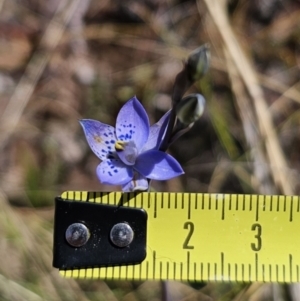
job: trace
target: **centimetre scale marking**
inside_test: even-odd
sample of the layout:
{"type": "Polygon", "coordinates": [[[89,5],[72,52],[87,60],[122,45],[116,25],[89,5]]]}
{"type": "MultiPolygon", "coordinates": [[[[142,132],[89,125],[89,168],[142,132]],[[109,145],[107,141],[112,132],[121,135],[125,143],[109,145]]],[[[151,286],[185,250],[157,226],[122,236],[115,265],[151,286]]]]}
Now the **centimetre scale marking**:
{"type": "MultiPolygon", "coordinates": [[[[299,197],[247,195],[175,193],[147,193],[133,194],[90,192],[66,192],[62,198],[73,200],[118,205],[143,207],[147,212],[151,222],[164,219],[164,215],[167,210],[174,212],[180,211],[180,219],[169,225],[170,220],[166,220],[164,224],[166,228],[177,227],[176,223],[184,222],[184,236],[181,242],[177,247],[183,250],[186,255],[176,255],[175,259],[161,258],[159,245],[154,249],[149,248],[147,258],[142,264],[118,267],[98,268],[85,268],[87,269],[61,271],[61,273],[68,277],[115,279],[159,279],[201,281],[201,280],[234,281],[298,282],[300,275],[298,255],[288,252],[281,256],[282,262],[274,261],[266,262],[261,254],[264,248],[264,242],[269,238],[263,229],[269,227],[270,219],[265,221],[265,215],[279,212],[292,226],[295,219],[299,222],[300,216],[300,201],[299,197]],[[251,228],[247,230],[252,240],[249,244],[249,250],[246,258],[248,262],[234,262],[230,253],[222,249],[222,244],[219,250],[219,258],[207,262],[198,258],[196,242],[198,237],[196,223],[201,211],[211,212],[218,215],[220,221],[232,223],[234,226],[233,217],[238,211],[247,213],[246,219],[251,228]]],[[[206,252],[212,252],[209,248],[206,252]]]]}
{"type": "MultiPolygon", "coordinates": [[[[190,258],[187,262],[173,262],[173,266],[170,267],[170,262],[164,262],[156,259],[155,252],[153,252],[153,262],[148,261],[145,263],[146,271],[146,278],[143,274],[142,265],[129,266],[127,265],[122,267],[125,268],[125,277],[122,277],[122,270],[117,267],[112,267],[112,276],[109,276],[107,268],[92,268],[92,274],[94,279],[112,279],[119,280],[123,279],[128,280],[145,280],[150,279],[163,280],[200,281],[198,280],[223,281],[239,281],[243,282],[247,281],[278,282],[299,282],[299,265],[294,266],[297,275],[296,280],[293,275],[293,267],[291,266],[281,265],[275,264],[275,273],[273,273],[272,265],[258,264],[258,256],[256,253],[255,257],[254,274],[252,269],[253,265],[247,264],[227,263],[227,279],[221,276],[224,272],[226,261],[224,252],[220,254],[221,262],[209,262],[205,264],[201,262],[190,262],[190,258]],[[262,278],[259,277],[259,272],[262,272],[262,278]],[[289,273],[289,279],[287,279],[287,270],[289,273]],[[153,269],[149,269],[151,265],[153,269]],[[128,270],[132,267],[132,271],[128,270]],[[173,273],[169,272],[173,269],[173,273]],[[149,277],[151,273],[153,277],[149,277]],[[232,270],[235,272],[232,274],[232,270]]],[[[86,269],[61,271],[69,276],[76,278],[90,278],[88,275],[91,269],[86,269]]],[[[189,251],[187,253],[187,259],[191,256],[189,251]]]]}

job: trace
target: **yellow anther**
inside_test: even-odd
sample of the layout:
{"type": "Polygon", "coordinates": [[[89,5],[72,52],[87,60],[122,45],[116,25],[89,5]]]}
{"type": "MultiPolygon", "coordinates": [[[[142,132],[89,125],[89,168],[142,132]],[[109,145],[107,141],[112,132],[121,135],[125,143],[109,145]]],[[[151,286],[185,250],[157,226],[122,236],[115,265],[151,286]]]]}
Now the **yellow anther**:
{"type": "Polygon", "coordinates": [[[116,151],[120,151],[124,150],[124,149],[126,142],[118,140],[119,141],[116,141],[115,145],[115,149],[116,151]]]}

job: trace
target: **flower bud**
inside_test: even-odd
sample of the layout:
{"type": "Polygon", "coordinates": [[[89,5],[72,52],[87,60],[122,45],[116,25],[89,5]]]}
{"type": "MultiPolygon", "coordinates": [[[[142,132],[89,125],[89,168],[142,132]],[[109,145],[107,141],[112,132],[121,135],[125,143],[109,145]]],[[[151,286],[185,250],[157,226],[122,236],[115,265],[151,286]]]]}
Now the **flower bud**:
{"type": "Polygon", "coordinates": [[[185,124],[186,125],[190,124],[196,121],[200,118],[203,113],[205,104],[205,98],[200,94],[190,94],[182,99],[178,104],[176,107],[176,114],[181,123],[185,124]]]}
{"type": "Polygon", "coordinates": [[[204,76],[208,69],[210,64],[210,51],[209,46],[208,44],[204,44],[198,48],[193,51],[188,57],[186,65],[187,70],[189,79],[193,82],[197,81],[198,80],[204,76]]]}

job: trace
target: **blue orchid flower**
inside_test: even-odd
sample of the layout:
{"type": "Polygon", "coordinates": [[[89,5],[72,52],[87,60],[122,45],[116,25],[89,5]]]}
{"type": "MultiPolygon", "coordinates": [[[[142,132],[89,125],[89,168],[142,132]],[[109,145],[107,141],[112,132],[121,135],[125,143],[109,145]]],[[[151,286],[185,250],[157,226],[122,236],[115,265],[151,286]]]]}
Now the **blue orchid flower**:
{"type": "Polygon", "coordinates": [[[113,185],[122,185],[122,191],[148,190],[148,179],[155,180],[167,180],[180,175],[184,173],[180,165],[171,155],[159,150],[160,144],[163,138],[169,118],[169,112],[164,115],[158,122],[150,127],[148,117],[145,110],[136,97],[133,97],[122,107],[117,117],[116,124],[116,128],[98,121],[89,119],[84,119],[80,121],[82,126],[88,143],[91,149],[102,162],[98,166],[96,172],[101,183],[113,185]]]}

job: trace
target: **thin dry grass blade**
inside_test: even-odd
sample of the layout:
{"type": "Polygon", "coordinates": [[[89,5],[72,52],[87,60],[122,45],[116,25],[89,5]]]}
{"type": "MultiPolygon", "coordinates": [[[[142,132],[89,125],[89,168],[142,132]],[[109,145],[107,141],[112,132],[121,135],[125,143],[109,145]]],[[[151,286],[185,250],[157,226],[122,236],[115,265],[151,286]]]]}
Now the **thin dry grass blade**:
{"type": "Polygon", "coordinates": [[[76,281],[72,279],[62,279],[58,272],[51,267],[53,234],[48,222],[34,211],[27,209],[18,211],[10,206],[5,196],[0,193],[0,205],[1,209],[0,220],[0,225],[2,241],[0,251],[1,262],[0,273],[0,295],[5,296],[6,300],[80,300],[85,301],[89,300],[76,281]],[[18,256],[13,256],[9,252],[9,248],[15,247],[18,256]],[[25,274],[30,280],[26,279],[25,274]],[[19,283],[21,278],[22,284],[19,283]]]}
{"type": "MultiPolygon", "coordinates": [[[[300,103],[300,91],[297,87],[297,85],[295,85],[291,87],[279,81],[278,79],[270,77],[260,73],[256,73],[258,79],[262,86],[263,87],[275,92],[282,94],[282,98],[283,97],[287,98],[297,103],[300,103]]],[[[212,57],[211,60],[211,64],[212,68],[225,72],[227,72],[227,70],[225,62],[220,58],[212,57]]],[[[239,72],[235,69],[234,71],[234,75],[238,75],[239,72]]]]}
{"type": "Polygon", "coordinates": [[[253,164],[254,169],[253,171],[258,183],[260,183],[258,192],[264,194],[275,194],[275,189],[270,178],[270,171],[267,165],[267,160],[262,147],[262,142],[259,136],[259,132],[256,126],[257,123],[255,114],[251,105],[249,98],[245,90],[244,91],[244,86],[239,76],[235,76],[236,72],[236,68],[232,61],[230,56],[228,52],[225,48],[224,51],[227,63],[227,67],[231,84],[232,90],[235,95],[236,99],[235,100],[237,104],[241,118],[246,139],[249,146],[251,150],[251,156],[254,163],[253,164]]]}
{"type": "Polygon", "coordinates": [[[29,62],[23,75],[1,116],[0,125],[1,130],[0,135],[0,149],[3,149],[8,139],[15,129],[23,113],[23,112],[33,93],[37,83],[41,76],[51,57],[52,52],[53,52],[60,40],[67,25],[80,2],[79,0],[71,1],[73,0],[66,0],[61,2],[59,7],[56,13],[50,22],[42,38],[38,49],[29,62]],[[60,10],[61,6],[64,8],[61,14],[60,10]]]}
{"type": "Polygon", "coordinates": [[[300,91],[298,87],[298,85],[295,85],[290,87],[276,79],[271,78],[271,77],[260,74],[259,76],[258,74],[258,78],[261,82],[263,86],[269,89],[282,94],[281,98],[282,97],[288,98],[300,104],[300,91]]]}
{"type": "Polygon", "coordinates": [[[293,179],[276,134],[271,116],[256,74],[249,60],[244,53],[231,27],[226,15],[226,11],[218,0],[204,0],[205,3],[217,27],[219,32],[222,37],[226,47],[232,58],[241,77],[242,78],[253,101],[257,117],[261,135],[265,141],[268,156],[271,163],[272,175],[274,181],[284,194],[291,195],[294,191],[295,184],[293,179]]]}
{"type": "Polygon", "coordinates": [[[28,289],[22,286],[16,282],[8,279],[2,275],[0,275],[0,290],[2,294],[2,299],[14,301],[14,300],[23,301],[29,301],[27,300],[36,301],[42,301],[43,299],[42,297],[28,289]]]}

